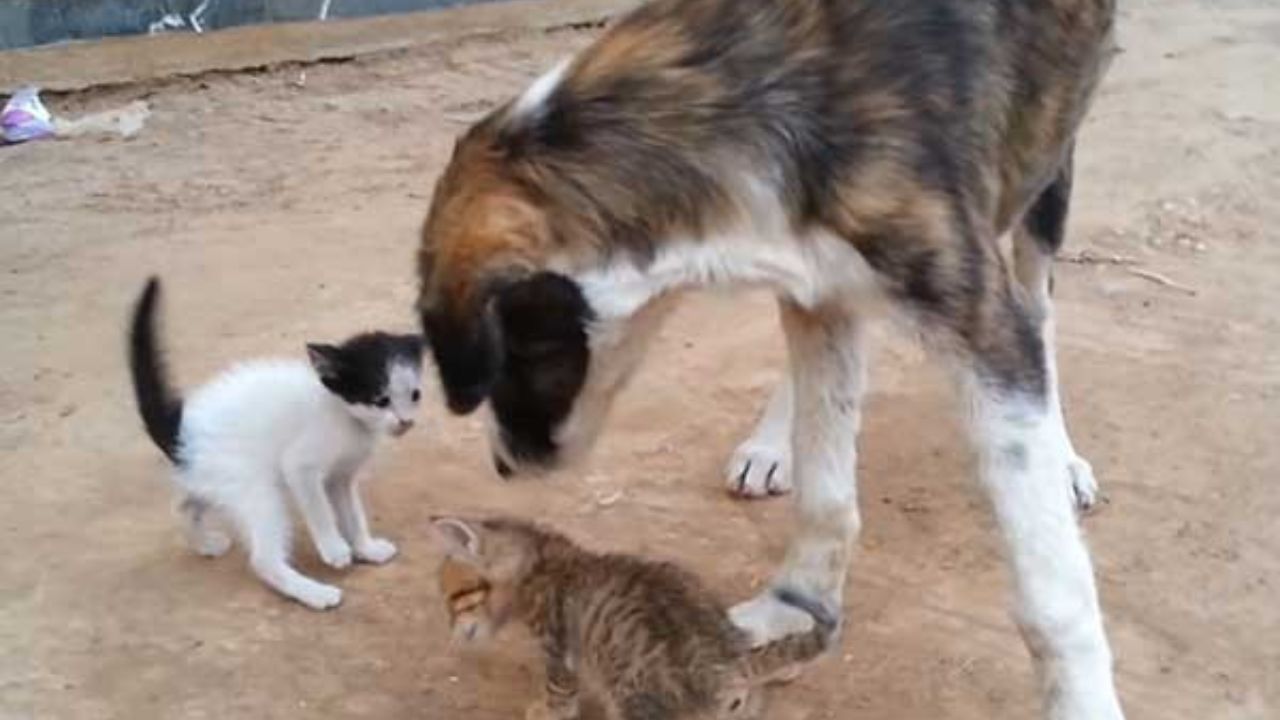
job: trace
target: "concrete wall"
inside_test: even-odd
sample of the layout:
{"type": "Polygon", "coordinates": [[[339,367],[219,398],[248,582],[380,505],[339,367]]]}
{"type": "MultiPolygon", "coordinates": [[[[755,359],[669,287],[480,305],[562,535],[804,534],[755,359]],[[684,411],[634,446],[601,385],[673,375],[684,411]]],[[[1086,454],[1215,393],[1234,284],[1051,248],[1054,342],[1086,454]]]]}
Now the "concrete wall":
{"type": "MultiPolygon", "coordinates": [[[[67,41],[144,34],[168,21],[167,32],[192,32],[197,25],[205,31],[246,25],[316,19],[324,0],[0,0],[0,50],[23,48],[67,41]]],[[[329,18],[354,18],[433,9],[484,2],[490,0],[330,0],[329,18]]]]}

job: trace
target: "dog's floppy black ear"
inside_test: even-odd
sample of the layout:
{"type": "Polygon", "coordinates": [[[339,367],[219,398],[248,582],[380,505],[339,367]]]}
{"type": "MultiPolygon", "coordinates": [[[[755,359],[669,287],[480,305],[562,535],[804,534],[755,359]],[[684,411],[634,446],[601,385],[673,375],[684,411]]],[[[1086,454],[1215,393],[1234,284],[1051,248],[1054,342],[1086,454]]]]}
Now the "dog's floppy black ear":
{"type": "Polygon", "coordinates": [[[586,339],[584,323],[591,318],[591,310],[579,286],[572,279],[560,274],[546,271],[537,273],[505,287],[497,294],[495,306],[504,342],[508,350],[518,353],[536,352],[556,345],[585,345],[586,339]]]}
{"type": "Polygon", "coordinates": [[[504,341],[503,371],[492,389],[490,400],[494,415],[503,430],[503,443],[512,457],[522,462],[537,463],[553,459],[557,451],[556,430],[571,413],[588,375],[590,360],[588,331],[593,315],[580,286],[569,277],[542,271],[510,286],[500,295],[496,304],[504,341]]]}

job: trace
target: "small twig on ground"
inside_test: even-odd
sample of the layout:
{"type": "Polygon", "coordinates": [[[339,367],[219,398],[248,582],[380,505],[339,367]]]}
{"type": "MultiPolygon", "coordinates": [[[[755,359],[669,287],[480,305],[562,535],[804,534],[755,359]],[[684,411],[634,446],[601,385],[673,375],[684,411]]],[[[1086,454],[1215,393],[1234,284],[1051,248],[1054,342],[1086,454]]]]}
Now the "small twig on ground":
{"type": "Polygon", "coordinates": [[[597,492],[595,497],[596,505],[602,508],[606,508],[615,504],[622,499],[623,495],[622,491],[618,490],[611,493],[605,494],[597,492]]]}
{"type": "Polygon", "coordinates": [[[1195,289],[1177,282],[1165,276],[1155,272],[1130,267],[1127,271],[1131,274],[1158,284],[1184,293],[1191,296],[1198,295],[1195,289]]]}
{"type": "Polygon", "coordinates": [[[1139,261],[1135,258],[1113,254],[1107,255],[1100,254],[1090,250],[1085,250],[1072,255],[1059,255],[1057,259],[1061,262],[1084,265],[1104,265],[1127,266],[1137,265],[1139,261]]]}
{"type": "Polygon", "coordinates": [[[544,29],[545,33],[549,34],[567,30],[572,31],[583,31],[603,28],[608,24],[609,17],[602,17],[573,22],[566,23],[549,27],[544,29]]]}

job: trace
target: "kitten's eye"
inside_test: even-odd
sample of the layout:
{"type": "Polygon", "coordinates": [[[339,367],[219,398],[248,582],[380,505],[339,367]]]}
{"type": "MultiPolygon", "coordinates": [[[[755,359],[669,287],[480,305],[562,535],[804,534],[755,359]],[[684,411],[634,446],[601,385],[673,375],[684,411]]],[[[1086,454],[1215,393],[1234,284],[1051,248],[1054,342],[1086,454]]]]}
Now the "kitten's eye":
{"type": "Polygon", "coordinates": [[[375,405],[380,408],[384,408],[388,407],[390,403],[390,399],[386,396],[382,396],[375,400],[375,405]]]}
{"type": "Polygon", "coordinates": [[[411,400],[415,403],[419,402],[421,395],[420,391],[418,389],[414,389],[411,395],[411,400]]]}

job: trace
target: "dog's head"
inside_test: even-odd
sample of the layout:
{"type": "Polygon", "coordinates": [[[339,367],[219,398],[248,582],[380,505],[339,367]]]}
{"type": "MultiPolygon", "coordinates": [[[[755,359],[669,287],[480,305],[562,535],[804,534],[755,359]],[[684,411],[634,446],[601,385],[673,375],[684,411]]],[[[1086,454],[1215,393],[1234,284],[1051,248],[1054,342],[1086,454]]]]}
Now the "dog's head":
{"type": "MultiPolygon", "coordinates": [[[[492,434],[495,465],[504,476],[527,468],[549,468],[587,448],[602,414],[594,411],[588,423],[580,412],[593,367],[591,336],[594,314],[580,284],[569,276],[548,269],[553,260],[564,261],[567,244],[554,237],[546,206],[528,182],[516,178],[505,155],[478,129],[461,138],[444,174],[440,177],[422,232],[419,258],[420,290],[418,308],[448,404],[452,412],[466,415],[488,400],[493,422],[492,434]]],[[[602,407],[602,402],[585,402],[585,406],[602,407]]]]}

